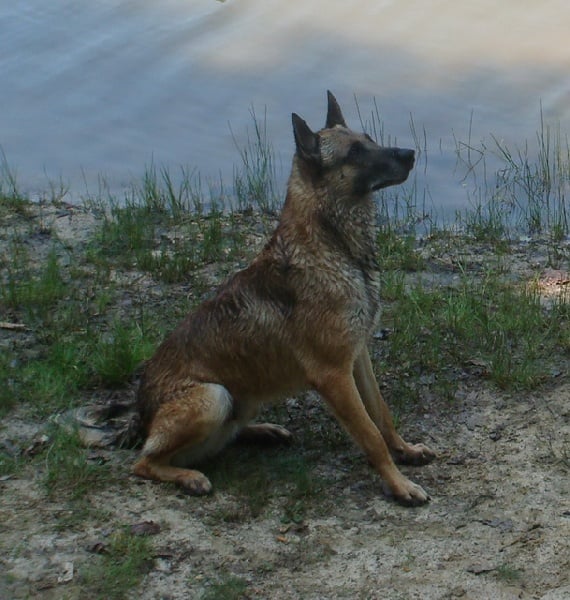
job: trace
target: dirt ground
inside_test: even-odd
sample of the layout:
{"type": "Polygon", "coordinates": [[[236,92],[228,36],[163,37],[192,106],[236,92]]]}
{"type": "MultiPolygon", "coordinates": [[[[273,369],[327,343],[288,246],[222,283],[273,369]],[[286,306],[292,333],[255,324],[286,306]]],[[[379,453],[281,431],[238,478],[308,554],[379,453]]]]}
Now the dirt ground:
{"type": "MultiPolygon", "coordinates": [[[[0,482],[0,598],[92,598],[81,582],[80,571],[98,558],[97,553],[117,525],[152,524],[153,557],[129,597],[144,600],[212,597],[212,583],[237,578],[243,585],[243,592],[219,598],[324,599],[332,598],[405,600],[410,599],[522,599],[567,600],[570,596],[570,381],[564,372],[537,393],[507,395],[472,381],[459,390],[454,402],[433,401],[402,415],[401,431],[410,442],[424,442],[438,451],[438,460],[425,467],[402,467],[403,472],[429,492],[432,502],[421,508],[402,508],[383,495],[381,483],[356,448],[347,442],[325,444],[310,455],[311,473],[326,482],[321,489],[322,498],[312,498],[301,520],[283,520],[287,490],[271,489],[269,504],[257,515],[240,516],[242,499],[220,483],[212,497],[192,498],[179,493],[175,488],[136,479],[128,472],[136,451],[98,448],[92,459],[109,462],[118,478],[90,492],[82,525],[66,526],[74,509],[67,501],[47,498],[39,473],[41,466],[34,462],[0,482]]],[[[313,396],[291,402],[287,425],[298,440],[280,451],[293,457],[307,446],[306,419],[329,419],[313,396]]],[[[17,410],[4,419],[0,429],[0,442],[24,445],[41,439],[44,425],[27,421],[17,410]]],[[[239,459],[239,450],[228,448],[226,460],[239,459]]]]}

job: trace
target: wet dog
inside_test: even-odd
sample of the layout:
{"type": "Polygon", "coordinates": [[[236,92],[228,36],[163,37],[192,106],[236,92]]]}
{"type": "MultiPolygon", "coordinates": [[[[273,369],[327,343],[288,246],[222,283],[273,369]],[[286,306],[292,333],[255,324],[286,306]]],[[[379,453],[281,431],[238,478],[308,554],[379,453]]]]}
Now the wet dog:
{"type": "Polygon", "coordinates": [[[278,425],[252,422],[262,406],[309,388],[317,391],[368,458],[395,499],[406,506],[427,503],[429,495],[400,472],[393,461],[421,465],[433,460],[435,453],[422,444],[410,445],[399,436],[376,381],[366,344],[379,314],[379,274],[376,245],[374,191],[405,181],[414,165],[414,150],[378,146],[368,135],[349,130],[334,95],[329,92],[326,127],[315,133],[297,114],[291,115],[296,148],[281,218],[270,240],[251,264],[224,283],[215,296],[198,307],[169,335],[146,365],[136,400],[146,439],[133,473],[149,479],[175,482],[194,495],[210,493],[212,486],[205,474],[193,467],[238,437],[290,438],[289,432],[278,425]]]}

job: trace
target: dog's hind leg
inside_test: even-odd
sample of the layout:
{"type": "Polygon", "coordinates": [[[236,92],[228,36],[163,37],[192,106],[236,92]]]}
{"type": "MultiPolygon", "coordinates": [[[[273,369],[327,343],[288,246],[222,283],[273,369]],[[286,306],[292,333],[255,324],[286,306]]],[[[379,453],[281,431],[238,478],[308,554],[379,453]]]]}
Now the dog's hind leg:
{"type": "Polygon", "coordinates": [[[397,432],[394,426],[390,411],[380,392],[374,373],[368,350],[364,349],[356,360],[354,368],[354,377],[361,397],[368,413],[381,432],[396,461],[402,464],[422,465],[431,462],[436,456],[435,452],[423,444],[408,444],[397,432]]]}
{"type": "Polygon", "coordinates": [[[215,384],[202,384],[190,383],[175,392],[170,399],[159,407],[151,423],[147,438],[141,452],[142,456],[134,465],[133,472],[140,477],[166,482],[174,482],[193,495],[201,495],[209,493],[212,489],[210,481],[202,472],[185,467],[217,452],[235,436],[236,430],[230,422],[232,411],[232,399],[228,391],[222,386],[215,384]]]}
{"type": "Polygon", "coordinates": [[[238,433],[237,440],[239,441],[259,443],[289,443],[292,438],[292,434],[285,428],[279,425],[270,423],[255,423],[247,425],[238,433]]]}

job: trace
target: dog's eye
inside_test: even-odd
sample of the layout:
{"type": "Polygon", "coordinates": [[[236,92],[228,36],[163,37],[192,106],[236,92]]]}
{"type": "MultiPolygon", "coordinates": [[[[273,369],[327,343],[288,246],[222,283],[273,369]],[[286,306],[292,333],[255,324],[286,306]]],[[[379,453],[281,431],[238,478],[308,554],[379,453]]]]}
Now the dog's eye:
{"type": "Polygon", "coordinates": [[[362,143],[358,142],[354,142],[351,146],[348,153],[348,157],[352,159],[354,159],[360,157],[365,151],[365,149],[362,143]]]}

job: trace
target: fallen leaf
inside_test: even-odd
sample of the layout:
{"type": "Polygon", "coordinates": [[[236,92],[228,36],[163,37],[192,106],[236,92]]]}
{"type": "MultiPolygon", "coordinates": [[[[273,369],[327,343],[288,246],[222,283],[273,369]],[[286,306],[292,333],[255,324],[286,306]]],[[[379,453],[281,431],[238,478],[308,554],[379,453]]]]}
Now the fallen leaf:
{"type": "Polygon", "coordinates": [[[33,457],[39,453],[43,450],[50,440],[49,436],[44,434],[38,437],[37,439],[33,440],[32,444],[25,449],[22,454],[27,457],[33,457]]]}
{"type": "Polygon", "coordinates": [[[20,323],[4,322],[0,322],[0,328],[2,329],[11,330],[22,331],[27,329],[25,325],[20,323]]]}
{"type": "Polygon", "coordinates": [[[74,574],[74,566],[73,562],[65,562],[63,565],[63,570],[62,574],[58,576],[57,581],[59,583],[66,583],[70,582],[73,578],[74,574]]]}
{"type": "Polygon", "coordinates": [[[467,572],[471,573],[475,575],[479,575],[494,571],[497,568],[493,565],[489,564],[475,564],[467,567],[467,572]]]}
{"type": "Polygon", "coordinates": [[[135,524],[130,527],[130,531],[132,535],[138,536],[155,535],[159,533],[161,529],[159,524],[158,524],[153,521],[145,521],[135,524]]]}
{"type": "Polygon", "coordinates": [[[504,519],[497,518],[493,519],[484,519],[479,522],[490,527],[499,529],[502,533],[512,531],[514,527],[514,522],[510,519],[504,519]]]}
{"type": "Polygon", "coordinates": [[[95,542],[87,547],[87,551],[91,553],[102,554],[107,554],[108,550],[107,545],[102,542],[95,542]]]}

